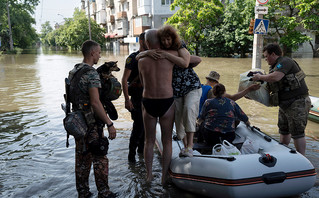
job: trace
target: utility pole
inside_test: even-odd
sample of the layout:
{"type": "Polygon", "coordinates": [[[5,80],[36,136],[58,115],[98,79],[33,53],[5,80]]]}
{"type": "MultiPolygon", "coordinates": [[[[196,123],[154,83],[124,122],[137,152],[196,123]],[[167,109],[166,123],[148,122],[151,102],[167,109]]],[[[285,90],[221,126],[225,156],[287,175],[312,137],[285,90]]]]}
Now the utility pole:
{"type": "Polygon", "coordinates": [[[13,40],[12,35],[11,22],[10,18],[9,5],[9,1],[7,2],[7,6],[8,20],[9,31],[9,35],[10,41],[9,42],[10,46],[10,50],[13,51],[13,40]]]}
{"type": "MultiPolygon", "coordinates": [[[[263,46],[263,36],[264,35],[255,33],[254,35],[253,48],[252,68],[252,69],[256,69],[257,68],[261,69],[261,63],[263,52],[262,54],[263,46]]],[[[260,5],[264,5],[270,0],[256,0],[256,8],[258,9],[255,9],[255,19],[263,19],[264,10],[259,11],[260,5]]],[[[267,9],[267,14],[268,12],[268,7],[267,9]]]]}
{"type": "Polygon", "coordinates": [[[88,8],[88,17],[89,31],[89,39],[92,40],[91,33],[91,27],[90,14],[90,4],[89,0],[87,0],[88,8]]]}

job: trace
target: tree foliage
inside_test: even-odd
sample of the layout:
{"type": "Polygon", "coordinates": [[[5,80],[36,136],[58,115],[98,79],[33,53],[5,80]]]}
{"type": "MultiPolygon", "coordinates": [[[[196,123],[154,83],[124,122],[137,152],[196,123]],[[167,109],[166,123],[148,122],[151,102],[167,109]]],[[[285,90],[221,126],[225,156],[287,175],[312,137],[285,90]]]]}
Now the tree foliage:
{"type": "Polygon", "coordinates": [[[281,44],[282,44],[284,53],[292,52],[292,50],[298,49],[299,45],[305,42],[310,40],[310,37],[306,35],[302,32],[300,21],[298,17],[299,10],[296,8],[297,0],[274,0],[269,2],[269,15],[267,16],[271,22],[270,25],[271,30],[270,35],[276,36],[281,44]]]}
{"type": "Polygon", "coordinates": [[[50,43],[50,42],[45,39],[48,34],[53,31],[53,29],[50,25],[50,23],[51,22],[47,21],[45,23],[41,25],[41,31],[40,36],[42,44],[47,45],[51,44],[50,43]]]}
{"type": "Polygon", "coordinates": [[[196,54],[199,55],[199,49],[202,44],[205,40],[205,31],[211,29],[217,24],[219,19],[223,12],[223,4],[218,0],[175,0],[171,7],[173,10],[177,7],[181,7],[173,16],[168,19],[167,23],[171,24],[177,28],[179,32],[183,39],[187,42],[190,49],[194,49],[196,54]]]}
{"type": "MultiPolygon", "coordinates": [[[[89,30],[88,19],[84,11],[79,10],[81,9],[76,8],[73,15],[73,18],[65,18],[65,23],[59,26],[59,28],[50,32],[45,31],[48,30],[47,26],[42,26],[41,32],[47,33],[43,39],[44,44],[51,46],[57,46],[71,49],[72,50],[80,50],[81,46],[84,41],[89,39],[89,30]]],[[[104,36],[105,30],[98,25],[94,20],[91,20],[91,31],[92,39],[101,44],[104,44],[106,40],[104,36]]]]}
{"type": "Polygon", "coordinates": [[[248,0],[244,1],[236,0],[232,3],[226,2],[225,5],[225,10],[223,15],[222,22],[220,23],[212,29],[207,31],[206,41],[204,46],[202,48],[202,54],[205,56],[230,56],[236,53],[242,56],[240,57],[245,57],[245,54],[251,51],[252,47],[253,36],[248,34],[248,29],[251,18],[254,18],[254,13],[253,13],[255,2],[254,0],[248,0]]]}
{"type": "MultiPolygon", "coordinates": [[[[230,3],[229,1],[199,0],[175,0],[171,7],[173,9],[178,6],[180,8],[167,22],[176,27],[182,37],[191,49],[195,49],[196,54],[200,54],[204,56],[230,56],[237,52],[242,58],[247,52],[251,52],[253,43],[253,36],[248,34],[249,23],[251,18],[255,18],[254,14],[255,0],[235,0],[230,3]]],[[[315,32],[318,36],[319,26],[319,0],[271,0],[267,5],[269,12],[263,17],[270,20],[269,34],[267,37],[269,42],[278,41],[283,47],[284,52],[290,52],[297,49],[302,43],[309,42],[313,49],[315,55],[316,51],[316,47],[311,44],[311,39],[305,32],[315,32]]]]}
{"type": "Polygon", "coordinates": [[[35,28],[32,27],[32,24],[35,24],[35,20],[31,17],[34,12],[35,8],[38,4],[40,0],[26,0],[22,1],[18,0],[0,0],[0,35],[2,43],[1,50],[9,50],[9,29],[8,18],[7,5],[9,5],[9,9],[11,26],[12,31],[13,43],[15,47],[24,48],[30,47],[35,44],[38,40],[38,36],[37,36],[35,28]]]}
{"type": "Polygon", "coordinates": [[[272,22],[270,27],[275,30],[273,35],[278,36],[279,40],[283,47],[284,53],[289,53],[294,50],[298,49],[299,45],[308,41],[312,47],[315,56],[316,50],[311,42],[312,38],[305,34],[308,32],[315,32],[318,36],[319,32],[319,0],[272,0],[269,5],[270,9],[269,16],[270,21],[272,22]]]}

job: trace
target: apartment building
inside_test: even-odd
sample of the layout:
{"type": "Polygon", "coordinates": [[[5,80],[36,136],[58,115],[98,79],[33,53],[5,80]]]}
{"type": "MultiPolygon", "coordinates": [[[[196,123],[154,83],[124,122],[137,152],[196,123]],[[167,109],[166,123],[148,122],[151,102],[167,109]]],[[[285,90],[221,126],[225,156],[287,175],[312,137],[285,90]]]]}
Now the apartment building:
{"type": "Polygon", "coordinates": [[[83,9],[88,13],[87,1],[89,4],[91,19],[94,19],[100,26],[105,28],[105,36],[108,38],[107,47],[113,49],[114,51],[118,51],[123,48],[128,48],[129,52],[135,51],[139,49],[138,40],[138,35],[148,29],[149,29],[162,27],[166,20],[176,12],[176,10],[172,11],[170,10],[170,6],[175,0],[91,0],[89,1],[81,0],[83,9]]]}

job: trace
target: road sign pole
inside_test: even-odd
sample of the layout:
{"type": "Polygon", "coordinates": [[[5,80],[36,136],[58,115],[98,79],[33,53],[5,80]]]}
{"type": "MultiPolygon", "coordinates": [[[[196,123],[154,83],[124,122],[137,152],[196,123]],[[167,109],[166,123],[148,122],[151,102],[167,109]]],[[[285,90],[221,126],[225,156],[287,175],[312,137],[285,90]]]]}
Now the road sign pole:
{"type": "Polygon", "coordinates": [[[254,34],[253,49],[253,54],[252,65],[252,69],[259,68],[260,70],[261,66],[262,53],[263,45],[263,36],[260,34],[254,34]]]}
{"type": "MultiPolygon", "coordinates": [[[[257,68],[261,69],[261,61],[262,57],[263,41],[263,36],[260,34],[254,34],[253,49],[252,65],[252,69],[256,69],[257,68]]],[[[263,17],[263,15],[261,14],[255,14],[255,19],[262,19],[263,17]]],[[[260,5],[258,1],[256,0],[256,6],[258,6],[260,5]]]]}

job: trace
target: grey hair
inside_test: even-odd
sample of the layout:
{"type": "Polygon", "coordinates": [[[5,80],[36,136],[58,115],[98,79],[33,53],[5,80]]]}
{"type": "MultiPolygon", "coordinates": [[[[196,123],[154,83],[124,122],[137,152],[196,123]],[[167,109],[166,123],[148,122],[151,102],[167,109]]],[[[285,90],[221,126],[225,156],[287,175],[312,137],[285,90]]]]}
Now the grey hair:
{"type": "Polygon", "coordinates": [[[159,39],[157,34],[157,30],[155,29],[149,29],[151,30],[147,30],[145,34],[145,39],[151,46],[156,45],[160,44],[159,43],[159,39]]]}

